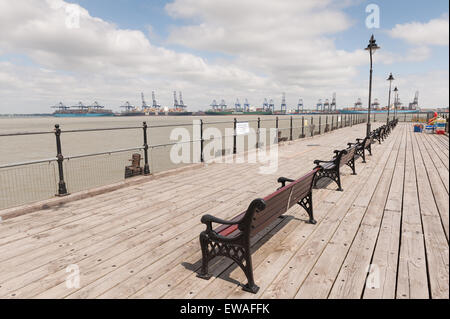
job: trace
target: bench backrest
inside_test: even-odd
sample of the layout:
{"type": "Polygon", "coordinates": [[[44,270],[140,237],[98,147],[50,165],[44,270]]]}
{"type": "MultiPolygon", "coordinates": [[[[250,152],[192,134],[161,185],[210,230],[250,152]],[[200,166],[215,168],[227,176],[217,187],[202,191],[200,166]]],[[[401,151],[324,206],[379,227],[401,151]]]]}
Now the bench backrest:
{"type": "Polygon", "coordinates": [[[356,147],[353,146],[353,147],[340,151],[337,155],[335,161],[336,165],[342,166],[349,162],[355,155],[356,147]]]}
{"type": "Polygon", "coordinates": [[[141,154],[136,153],[132,155],[132,159],[129,161],[133,162],[131,163],[131,167],[136,168],[140,167],[141,155],[141,154]]]}
{"type": "Polygon", "coordinates": [[[366,137],[363,144],[363,147],[366,148],[372,143],[372,139],[374,139],[370,136],[371,137],[366,137]]]}
{"type": "Polygon", "coordinates": [[[299,179],[280,189],[274,193],[264,198],[265,208],[262,210],[254,212],[251,222],[250,236],[254,235],[269,225],[280,216],[287,212],[291,207],[295,205],[304,198],[311,193],[313,181],[318,169],[315,169],[299,179]]]}

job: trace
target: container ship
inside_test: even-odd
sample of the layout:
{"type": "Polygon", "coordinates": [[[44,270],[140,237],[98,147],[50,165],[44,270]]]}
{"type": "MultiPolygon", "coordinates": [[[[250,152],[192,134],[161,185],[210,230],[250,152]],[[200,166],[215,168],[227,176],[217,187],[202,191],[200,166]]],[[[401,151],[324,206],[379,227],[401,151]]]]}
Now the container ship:
{"type": "MultiPolygon", "coordinates": [[[[407,114],[416,113],[420,113],[419,102],[419,92],[416,92],[414,99],[408,106],[403,106],[399,98],[389,107],[389,111],[392,112],[396,111],[398,113],[407,114]]],[[[359,98],[355,104],[353,108],[345,108],[338,112],[345,114],[367,114],[368,112],[367,108],[363,108],[361,99],[359,98]]],[[[388,107],[380,107],[380,102],[376,98],[372,104],[371,113],[388,113],[388,107]]]]}
{"type": "Polygon", "coordinates": [[[171,116],[190,116],[194,113],[187,111],[187,107],[184,102],[183,99],[182,92],[179,92],[179,101],[177,98],[177,93],[175,90],[173,94],[174,98],[174,107],[169,109],[166,108],[164,115],[171,116]]]}
{"type": "Polygon", "coordinates": [[[100,105],[95,101],[92,106],[86,106],[81,102],[78,103],[78,105],[69,107],[65,106],[61,101],[58,105],[51,107],[56,109],[52,116],[59,117],[95,117],[114,116],[112,110],[105,109],[105,107],[100,105]]]}
{"type": "Polygon", "coordinates": [[[205,115],[213,115],[217,116],[224,115],[272,115],[273,113],[271,109],[270,110],[267,103],[267,107],[259,108],[252,110],[251,109],[247,99],[246,99],[243,108],[238,99],[235,104],[235,107],[231,109],[227,108],[226,102],[222,99],[221,103],[217,104],[216,100],[213,101],[211,105],[211,109],[205,112],[205,115]]]}

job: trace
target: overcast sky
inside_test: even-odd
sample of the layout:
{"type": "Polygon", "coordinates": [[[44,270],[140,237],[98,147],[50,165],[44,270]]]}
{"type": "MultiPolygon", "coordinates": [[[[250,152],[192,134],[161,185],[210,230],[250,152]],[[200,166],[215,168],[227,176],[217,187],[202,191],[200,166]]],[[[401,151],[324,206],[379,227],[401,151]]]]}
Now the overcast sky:
{"type": "Polygon", "coordinates": [[[261,105],[264,98],[273,99],[279,109],[282,92],[286,92],[289,108],[294,108],[301,96],[309,109],[320,99],[332,98],[333,91],[337,93],[339,109],[351,105],[360,97],[367,106],[368,93],[369,55],[365,50],[372,32],[381,48],[374,56],[374,96],[383,105],[387,105],[388,87],[387,77],[391,71],[399,88],[401,101],[406,104],[413,99],[415,91],[420,91],[420,107],[449,107],[449,12],[447,0],[420,1],[402,0],[391,1],[333,0],[154,0],[72,0],[0,0],[0,113],[25,113],[50,112],[50,106],[62,101],[65,105],[73,105],[80,101],[90,105],[94,100],[115,110],[126,101],[140,106],[140,93],[144,92],[149,103],[154,90],[162,106],[172,106],[172,91],[181,91],[190,110],[206,110],[214,99],[224,99],[232,106],[237,98],[249,100],[252,105],[261,105]],[[368,28],[366,7],[372,3],[378,5],[380,15],[379,28],[368,28]]]}

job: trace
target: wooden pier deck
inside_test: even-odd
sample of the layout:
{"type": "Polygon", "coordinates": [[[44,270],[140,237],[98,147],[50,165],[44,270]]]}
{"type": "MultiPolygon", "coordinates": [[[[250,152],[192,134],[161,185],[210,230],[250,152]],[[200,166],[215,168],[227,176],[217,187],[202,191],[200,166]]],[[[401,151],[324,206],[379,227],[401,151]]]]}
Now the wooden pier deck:
{"type": "Polygon", "coordinates": [[[330,158],[334,149],[344,148],[348,142],[365,135],[365,125],[358,125],[313,138],[291,142],[279,148],[279,170],[272,175],[258,174],[259,164],[214,164],[81,200],[0,222],[0,298],[449,298],[449,137],[414,133],[411,124],[400,124],[382,145],[375,145],[366,165],[357,160],[357,176],[352,176],[349,168],[344,168],[343,183],[344,192],[337,192],[335,183],[314,192],[314,206],[317,225],[306,224],[307,214],[299,207],[292,208],[284,218],[279,219],[254,239],[253,263],[256,282],[261,288],[256,296],[242,291],[238,283],[246,281],[241,270],[228,260],[218,258],[210,267],[213,276],[208,282],[196,277],[201,258],[198,235],[204,228],[199,217],[207,213],[226,219],[246,209],[251,200],[271,193],[278,187],[276,180],[281,176],[297,178],[314,167],[313,160],[330,158]],[[80,272],[80,287],[69,289],[66,285],[68,265],[77,265],[80,272]]]}

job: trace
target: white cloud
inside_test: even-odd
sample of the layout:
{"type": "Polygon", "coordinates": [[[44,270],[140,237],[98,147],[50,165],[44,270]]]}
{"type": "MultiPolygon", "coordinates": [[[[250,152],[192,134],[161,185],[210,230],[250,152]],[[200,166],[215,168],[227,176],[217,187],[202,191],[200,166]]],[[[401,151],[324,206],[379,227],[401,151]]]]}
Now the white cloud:
{"type": "Polygon", "coordinates": [[[440,18],[433,19],[426,23],[414,22],[403,24],[398,24],[388,33],[394,38],[400,38],[411,44],[420,46],[427,45],[449,45],[449,19],[448,15],[445,15],[440,18]]]}
{"type": "Polygon", "coordinates": [[[395,63],[406,62],[419,62],[427,60],[431,55],[431,48],[424,46],[420,46],[418,47],[414,47],[410,49],[404,54],[395,53],[387,51],[381,51],[376,53],[376,59],[381,63],[390,65],[395,63]]]}
{"type": "MultiPolygon", "coordinates": [[[[183,90],[186,101],[192,110],[206,109],[212,100],[224,98],[231,104],[238,96],[241,100],[247,96],[252,103],[259,105],[265,96],[274,98],[279,105],[282,92],[286,92],[289,104],[294,105],[301,95],[309,107],[320,98],[331,97],[332,92],[337,92],[340,105],[351,104],[359,96],[364,97],[367,93],[367,86],[359,81],[359,66],[367,64],[367,54],[363,50],[349,51],[337,49],[333,37],[351,26],[352,22],[342,11],[346,4],[330,0],[240,1],[177,0],[166,6],[167,13],[187,24],[172,27],[168,43],[196,50],[220,53],[224,58],[206,59],[194,54],[180,52],[152,43],[154,36],[153,27],[148,25],[144,31],[122,29],[113,24],[92,16],[82,7],[59,0],[0,0],[0,112],[49,112],[48,106],[63,100],[68,105],[81,100],[88,104],[96,100],[115,109],[126,100],[136,104],[140,104],[140,92],[144,91],[147,96],[154,89],[162,105],[172,105],[172,90],[183,90]],[[4,54],[8,56],[20,55],[27,59],[27,63],[13,62],[1,62],[4,54]],[[70,16],[74,12],[79,12],[79,28],[71,23],[70,16]]],[[[377,58],[384,63],[396,61],[421,61],[431,53],[426,46],[418,46],[414,54],[403,56],[384,53],[377,58]]]]}
{"type": "Polygon", "coordinates": [[[169,37],[168,42],[199,50],[219,52],[234,56],[239,66],[267,76],[278,86],[298,86],[331,85],[340,81],[348,81],[356,72],[356,66],[367,62],[363,50],[352,52],[337,50],[330,36],[345,30],[351,26],[350,19],[330,0],[308,0],[300,1],[292,0],[284,1],[232,0],[219,2],[199,0],[177,0],[165,7],[171,17],[192,20],[191,24],[174,28],[169,37]]]}

